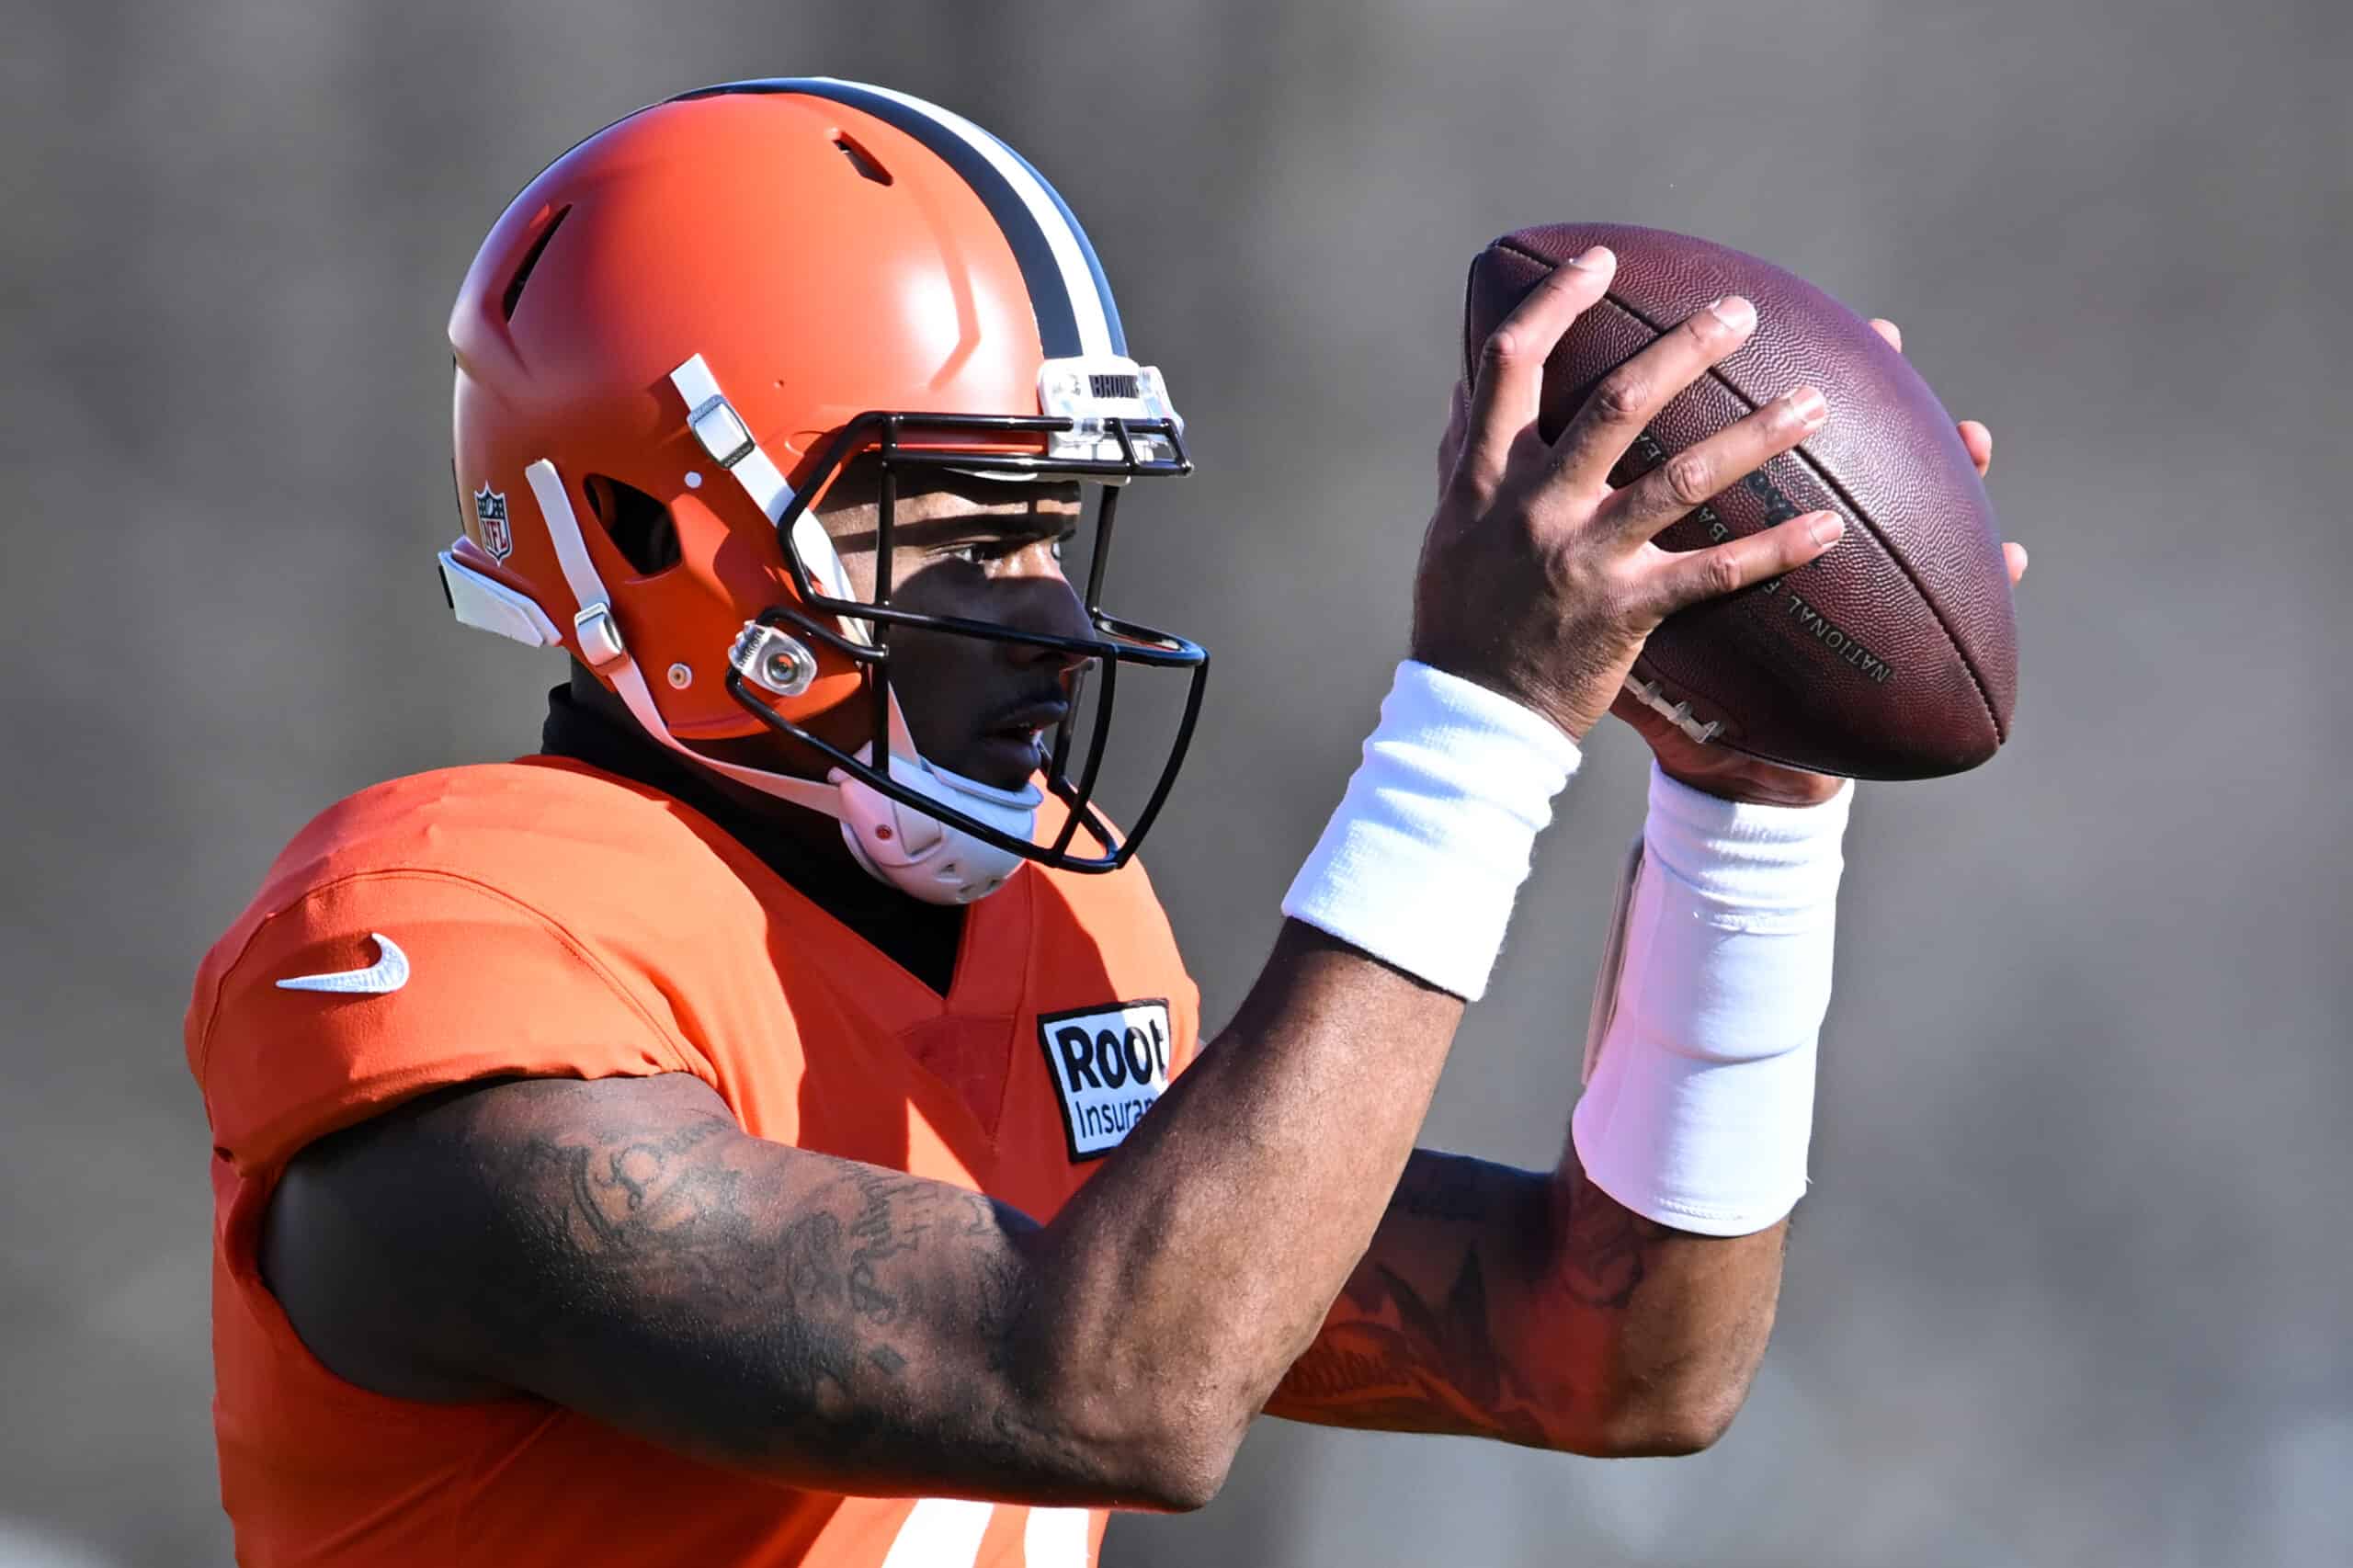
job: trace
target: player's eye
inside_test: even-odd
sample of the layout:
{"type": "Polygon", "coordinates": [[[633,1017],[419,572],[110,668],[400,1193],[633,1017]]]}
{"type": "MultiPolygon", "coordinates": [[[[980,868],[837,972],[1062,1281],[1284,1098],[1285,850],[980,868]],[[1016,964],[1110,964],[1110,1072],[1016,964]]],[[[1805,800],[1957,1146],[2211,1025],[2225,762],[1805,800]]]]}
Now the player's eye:
{"type": "Polygon", "coordinates": [[[1016,537],[1006,539],[977,540],[941,548],[935,552],[939,556],[977,565],[985,565],[1011,559],[1019,554],[1036,541],[1028,538],[1016,537]]]}

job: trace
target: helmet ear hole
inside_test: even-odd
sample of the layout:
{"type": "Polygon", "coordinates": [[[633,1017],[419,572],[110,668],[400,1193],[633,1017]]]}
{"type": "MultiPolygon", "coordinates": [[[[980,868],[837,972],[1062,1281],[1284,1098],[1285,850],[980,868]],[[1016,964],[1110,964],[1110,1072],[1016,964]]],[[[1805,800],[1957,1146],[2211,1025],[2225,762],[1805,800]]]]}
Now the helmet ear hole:
{"type": "Polygon", "coordinates": [[[681,553],[676,525],[667,507],[650,494],[599,473],[585,477],[583,485],[592,511],[614,544],[640,577],[652,576],[679,564],[681,553]]]}

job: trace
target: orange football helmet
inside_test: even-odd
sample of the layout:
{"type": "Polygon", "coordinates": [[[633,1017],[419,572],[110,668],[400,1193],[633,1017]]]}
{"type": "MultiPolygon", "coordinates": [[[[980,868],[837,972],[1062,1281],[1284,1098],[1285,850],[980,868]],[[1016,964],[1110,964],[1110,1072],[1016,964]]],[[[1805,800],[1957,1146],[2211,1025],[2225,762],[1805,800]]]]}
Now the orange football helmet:
{"type": "Polygon", "coordinates": [[[455,472],[466,532],[438,557],[457,619],[539,647],[561,644],[619,695],[649,735],[719,773],[835,817],[861,865],[920,898],[958,903],[993,892],[1023,858],[1085,872],[1124,865],[1159,812],[1183,760],[1201,699],[1208,654],[1194,642],[1108,616],[1098,604],[1119,489],[1130,479],[1189,472],[1182,426],[1157,370],[1131,359],[1101,264],[1066,204],[1024,159],[985,131],[938,107],[880,87],[824,79],[771,79],[717,85],[648,108],[589,137],[537,176],[505,211],[472,265],[453,310],[455,472]],[[1075,639],[911,612],[889,603],[894,474],[941,466],[990,475],[1100,481],[1093,559],[1082,597],[1097,635],[1075,639]],[[900,624],[1083,654],[1099,681],[1078,780],[1070,777],[1078,700],[1055,733],[1045,775],[1069,817],[1050,844],[1032,841],[1038,790],[999,790],[923,760],[892,697],[887,628],[900,624]],[[1188,692],[1170,753],[1134,824],[1121,836],[1092,806],[1121,665],[1186,669],[1188,692]],[[857,598],[812,506],[852,460],[870,453],[881,471],[877,587],[857,598]],[[765,730],[789,735],[824,759],[823,781],[721,762],[689,744],[765,730]],[[847,753],[810,733],[805,720],[858,699],[871,704],[869,745],[847,753]]]}

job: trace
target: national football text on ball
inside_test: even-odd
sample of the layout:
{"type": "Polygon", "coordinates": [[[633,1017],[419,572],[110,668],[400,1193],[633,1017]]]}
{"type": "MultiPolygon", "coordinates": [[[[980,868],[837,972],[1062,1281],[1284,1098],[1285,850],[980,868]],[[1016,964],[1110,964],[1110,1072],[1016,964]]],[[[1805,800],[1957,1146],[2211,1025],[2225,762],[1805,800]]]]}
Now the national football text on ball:
{"type": "MultiPolygon", "coordinates": [[[[1783,599],[1790,618],[1824,647],[1875,684],[1886,685],[1896,674],[1891,665],[1823,614],[1820,609],[1791,589],[1783,599]]],[[[1745,476],[1742,483],[1762,505],[1768,528],[1802,514],[1802,510],[1761,470],[1745,476]]],[[[1668,455],[1664,446],[1647,429],[1636,438],[1634,454],[1643,472],[1664,464],[1668,455]]],[[[1704,526],[1712,542],[1722,543],[1734,535],[1711,506],[1703,505],[1694,509],[1693,517],[1704,526]]],[[[1778,577],[1757,585],[1755,591],[1764,597],[1780,596],[1787,578],[1778,577]]]]}

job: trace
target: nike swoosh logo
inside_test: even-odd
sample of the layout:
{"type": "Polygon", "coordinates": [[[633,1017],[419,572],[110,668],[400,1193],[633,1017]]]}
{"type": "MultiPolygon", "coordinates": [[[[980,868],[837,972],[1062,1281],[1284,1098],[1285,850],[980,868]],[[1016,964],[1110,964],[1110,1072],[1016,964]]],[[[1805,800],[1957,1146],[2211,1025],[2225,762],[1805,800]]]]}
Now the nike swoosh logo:
{"type": "Polygon", "coordinates": [[[410,976],[409,959],[394,941],[380,933],[369,933],[380,950],[379,961],[367,968],[289,978],[275,983],[281,989],[361,994],[383,994],[403,989],[410,976]]]}

